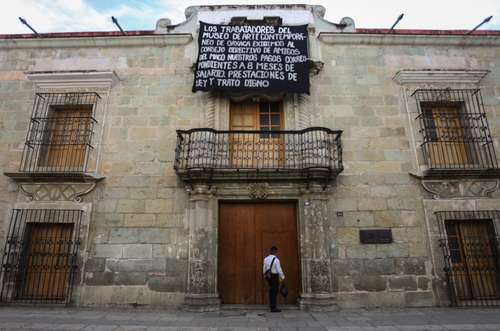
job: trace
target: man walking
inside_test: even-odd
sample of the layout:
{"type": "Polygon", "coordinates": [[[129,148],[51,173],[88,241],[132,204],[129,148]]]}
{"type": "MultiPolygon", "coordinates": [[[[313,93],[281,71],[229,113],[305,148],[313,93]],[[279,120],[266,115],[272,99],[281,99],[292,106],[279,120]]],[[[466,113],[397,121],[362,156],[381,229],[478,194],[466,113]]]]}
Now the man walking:
{"type": "Polygon", "coordinates": [[[270,250],[270,254],[264,258],[263,269],[264,276],[268,283],[270,287],[269,292],[269,300],[271,312],[281,312],[281,310],[277,309],[277,297],[279,290],[279,286],[280,280],[284,280],[285,276],[281,268],[280,261],[277,256],[278,250],[276,246],[272,246],[270,250]]]}

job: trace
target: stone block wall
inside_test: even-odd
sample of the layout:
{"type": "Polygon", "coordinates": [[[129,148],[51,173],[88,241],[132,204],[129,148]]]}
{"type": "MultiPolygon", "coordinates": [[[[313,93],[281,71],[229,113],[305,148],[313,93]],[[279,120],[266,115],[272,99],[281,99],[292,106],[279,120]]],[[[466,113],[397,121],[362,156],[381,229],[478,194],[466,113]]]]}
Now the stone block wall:
{"type": "MultiPolygon", "coordinates": [[[[115,71],[120,81],[111,90],[109,96],[101,94],[106,105],[102,110],[107,112],[98,125],[97,131],[103,130],[103,137],[93,143],[101,152],[99,175],[106,177],[93,192],[84,197],[84,201],[93,203],[93,210],[89,236],[80,253],[84,258],[82,283],[75,288],[75,302],[84,305],[128,304],[181,305],[186,286],[187,264],[187,227],[184,220],[188,196],[179,184],[173,168],[177,130],[203,126],[203,106],[199,96],[191,93],[192,75],[191,71],[192,53],[184,46],[155,47],[151,45],[96,48],[92,47],[68,48],[54,39],[54,44],[40,51],[32,49],[2,49],[0,69],[0,142],[0,171],[15,172],[18,168],[29,123],[36,87],[26,79],[25,71],[93,70],[115,71]]],[[[0,176],[0,234],[2,251],[11,211],[16,202],[25,202],[26,198],[9,178],[0,176]]]]}
{"type": "Polygon", "coordinates": [[[96,190],[94,198],[96,209],[92,231],[93,242],[89,260],[95,268],[85,268],[85,288],[83,292],[82,305],[116,304],[181,305],[186,287],[187,263],[187,227],[184,220],[187,204],[187,194],[178,182],[173,166],[176,140],[175,129],[186,129],[203,125],[203,109],[200,98],[190,92],[192,74],[189,68],[193,61],[184,47],[153,47],[115,50],[117,54],[124,54],[124,67],[114,69],[121,80],[110,96],[102,166],[102,174],[107,178],[96,190]]]}
{"type": "Polygon", "coordinates": [[[420,190],[418,181],[408,175],[396,174],[387,175],[378,174],[373,176],[365,175],[342,176],[338,180],[330,200],[332,235],[332,272],[339,298],[338,303],[340,307],[428,305],[433,304],[433,296],[430,281],[432,277],[432,268],[428,261],[425,228],[422,221],[423,215],[420,190]],[[363,229],[391,229],[393,242],[388,244],[361,244],[359,232],[363,229]]]}
{"type": "MultiPolygon", "coordinates": [[[[17,60],[16,55],[11,52],[0,51],[1,66],[0,75],[0,170],[2,173],[10,169],[18,169],[21,157],[32,105],[34,98],[31,89],[31,84],[25,81],[23,71],[16,68],[23,66],[17,60]]],[[[16,200],[18,188],[9,178],[2,175],[0,178],[0,256],[3,256],[5,243],[6,238],[11,215],[12,203],[16,200]]]]}
{"type": "MultiPolygon", "coordinates": [[[[500,148],[498,91],[500,72],[494,54],[500,54],[500,48],[468,47],[458,48],[443,41],[443,45],[428,47],[413,44],[412,36],[402,43],[395,42],[391,45],[372,40],[373,45],[363,45],[370,37],[359,43],[355,36],[344,42],[339,35],[335,43],[320,42],[324,70],[313,81],[313,99],[320,115],[313,125],[323,125],[343,130],[343,153],[345,169],[337,180],[330,199],[331,216],[332,270],[338,297],[337,304],[342,307],[411,306],[449,305],[446,281],[442,272],[443,251],[437,249],[437,236],[429,237],[425,215],[435,212],[423,204],[423,199],[433,199],[422,187],[420,181],[409,173],[418,174],[418,160],[420,151],[412,143],[412,136],[418,128],[417,123],[406,112],[405,102],[417,102],[412,99],[406,100],[401,88],[392,78],[401,69],[487,69],[492,70],[480,85],[496,151],[500,148]],[[359,229],[391,228],[393,237],[392,244],[360,244],[359,229]]],[[[465,203],[473,197],[456,196],[458,200],[465,203]]],[[[452,210],[453,206],[444,204],[444,210],[452,210]]],[[[485,196],[482,201],[495,201],[485,196]]],[[[498,209],[498,206],[489,205],[489,209],[498,209]]],[[[469,204],[473,210],[476,205],[469,204]]]]}

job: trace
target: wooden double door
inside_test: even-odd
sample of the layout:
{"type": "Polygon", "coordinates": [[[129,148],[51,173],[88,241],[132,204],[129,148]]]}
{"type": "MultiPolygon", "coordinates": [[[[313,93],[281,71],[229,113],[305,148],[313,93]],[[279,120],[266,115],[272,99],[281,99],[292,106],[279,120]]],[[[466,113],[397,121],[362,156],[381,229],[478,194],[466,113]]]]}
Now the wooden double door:
{"type": "Polygon", "coordinates": [[[450,254],[451,270],[454,281],[455,290],[458,300],[464,300],[500,299],[500,276],[498,263],[499,256],[494,237],[494,228],[491,220],[479,220],[453,221],[446,221],[446,229],[450,254]]]}
{"type": "Polygon", "coordinates": [[[279,297],[279,304],[296,304],[299,293],[299,267],[296,204],[292,202],[247,203],[233,202],[222,202],[219,207],[219,234],[218,257],[218,290],[222,304],[268,304],[268,298],[269,288],[263,277],[263,258],[268,255],[271,246],[278,246],[278,255],[281,265],[286,277],[285,282],[289,290],[288,298],[279,297]]]}

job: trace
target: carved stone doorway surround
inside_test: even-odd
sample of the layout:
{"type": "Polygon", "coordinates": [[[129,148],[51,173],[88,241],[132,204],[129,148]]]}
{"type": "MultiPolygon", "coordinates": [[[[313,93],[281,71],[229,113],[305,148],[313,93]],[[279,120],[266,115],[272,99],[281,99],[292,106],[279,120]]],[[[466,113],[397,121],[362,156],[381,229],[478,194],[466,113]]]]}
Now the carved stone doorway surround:
{"type": "Polygon", "coordinates": [[[217,289],[218,206],[219,200],[293,200],[297,202],[299,252],[301,288],[299,307],[304,310],[319,311],[328,311],[337,309],[332,283],[333,278],[331,265],[329,231],[330,223],[328,208],[328,188],[318,185],[296,184],[286,183],[280,184],[258,183],[220,184],[210,187],[204,184],[197,184],[185,186],[189,196],[189,202],[186,215],[186,223],[189,228],[189,243],[187,288],[184,309],[192,311],[214,311],[220,309],[220,302],[217,289]]]}

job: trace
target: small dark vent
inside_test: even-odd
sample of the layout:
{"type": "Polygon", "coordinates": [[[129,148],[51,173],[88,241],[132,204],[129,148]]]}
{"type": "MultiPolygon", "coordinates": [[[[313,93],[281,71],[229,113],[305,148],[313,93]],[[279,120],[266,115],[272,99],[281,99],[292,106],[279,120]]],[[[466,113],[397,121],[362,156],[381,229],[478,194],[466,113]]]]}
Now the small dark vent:
{"type": "Polygon", "coordinates": [[[278,16],[267,16],[260,20],[258,19],[249,19],[246,17],[238,16],[240,17],[233,17],[230,22],[230,25],[249,25],[253,26],[260,25],[277,26],[281,26],[282,24],[282,18],[278,16]]]}

